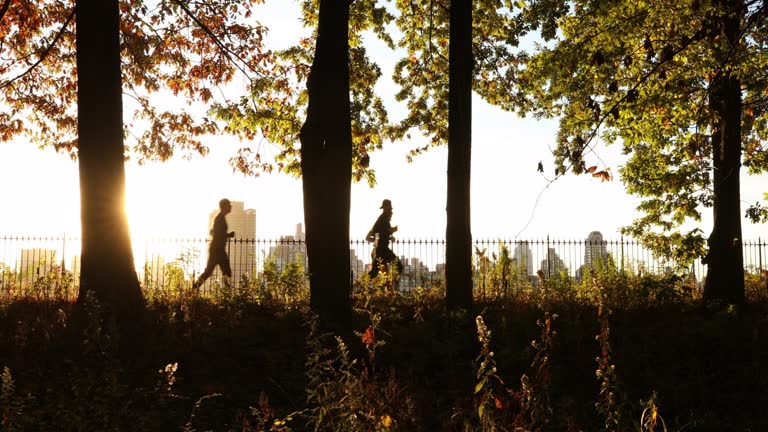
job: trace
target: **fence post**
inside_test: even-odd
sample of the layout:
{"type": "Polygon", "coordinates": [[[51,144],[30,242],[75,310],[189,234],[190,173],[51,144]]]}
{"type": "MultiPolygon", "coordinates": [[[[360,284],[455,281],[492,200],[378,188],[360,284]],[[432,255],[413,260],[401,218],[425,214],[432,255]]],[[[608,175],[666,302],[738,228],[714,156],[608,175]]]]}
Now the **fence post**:
{"type": "Polygon", "coordinates": [[[625,266],[624,247],[624,241],[623,234],[621,234],[620,238],[621,246],[620,251],[621,249],[621,274],[623,275],[625,272],[625,266]]]}
{"type": "Polygon", "coordinates": [[[762,249],[763,245],[760,236],[758,239],[758,250],[759,264],[759,268],[762,273],[763,268],[762,259],[762,249]]]}
{"type": "Polygon", "coordinates": [[[61,262],[60,277],[63,278],[66,268],[65,269],[66,263],[65,264],[66,248],[66,234],[63,234],[62,239],[62,253],[61,262]]]}
{"type": "Polygon", "coordinates": [[[148,268],[147,261],[149,260],[148,247],[148,239],[145,239],[144,244],[145,246],[144,261],[142,265],[143,267],[142,269],[144,277],[144,289],[147,290],[149,289],[149,284],[148,275],[149,271],[152,271],[148,268]]]}
{"type": "Polygon", "coordinates": [[[550,238],[549,234],[547,234],[546,241],[546,249],[545,253],[547,269],[546,268],[547,272],[546,274],[548,278],[552,276],[552,272],[551,270],[552,268],[550,260],[549,248],[550,244],[550,238]]]}

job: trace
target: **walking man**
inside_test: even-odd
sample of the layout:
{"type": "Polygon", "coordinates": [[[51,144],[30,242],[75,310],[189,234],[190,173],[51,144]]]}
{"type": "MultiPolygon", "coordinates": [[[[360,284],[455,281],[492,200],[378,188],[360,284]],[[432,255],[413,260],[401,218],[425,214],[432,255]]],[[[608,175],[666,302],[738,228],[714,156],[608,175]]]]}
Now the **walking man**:
{"type": "Polygon", "coordinates": [[[228,232],[228,226],[225,216],[231,212],[232,208],[231,201],[225,198],[219,201],[220,213],[215,217],[213,226],[210,232],[212,239],[209,248],[209,252],[207,264],[204,271],[193,285],[193,289],[198,289],[211,275],[218,264],[225,278],[225,283],[229,286],[229,281],[232,275],[229,258],[226,249],[227,239],[235,237],[235,231],[228,232]]]}
{"type": "MultiPolygon", "coordinates": [[[[392,202],[388,199],[384,199],[380,208],[383,210],[381,214],[377,219],[374,225],[366,236],[366,240],[374,242],[372,266],[369,275],[371,279],[375,278],[384,266],[388,267],[391,273],[393,264],[395,266],[398,276],[402,271],[404,267],[394,252],[389,247],[389,242],[395,240],[392,234],[398,230],[397,226],[391,226],[391,220],[393,213],[392,202]]],[[[395,283],[395,289],[397,284],[395,283]]]]}

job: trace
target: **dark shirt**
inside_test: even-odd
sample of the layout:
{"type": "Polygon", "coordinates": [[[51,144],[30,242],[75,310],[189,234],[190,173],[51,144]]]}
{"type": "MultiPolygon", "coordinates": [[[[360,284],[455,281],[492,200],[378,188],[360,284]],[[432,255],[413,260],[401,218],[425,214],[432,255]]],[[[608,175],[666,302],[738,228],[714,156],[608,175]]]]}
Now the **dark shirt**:
{"type": "Polygon", "coordinates": [[[391,214],[388,214],[384,211],[378,218],[375,223],[372,229],[374,235],[378,234],[379,238],[377,245],[377,249],[384,249],[388,248],[390,235],[391,235],[391,214]]]}
{"type": "Polygon", "coordinates": [[[225,215],[223,213],[219,213],[214,220],[213,228],[211,230],[212,238],[210,246],[210,249],[214,250],[215,249],[223,250],[226,244],[228,235],[228,227],[225,215]]]}

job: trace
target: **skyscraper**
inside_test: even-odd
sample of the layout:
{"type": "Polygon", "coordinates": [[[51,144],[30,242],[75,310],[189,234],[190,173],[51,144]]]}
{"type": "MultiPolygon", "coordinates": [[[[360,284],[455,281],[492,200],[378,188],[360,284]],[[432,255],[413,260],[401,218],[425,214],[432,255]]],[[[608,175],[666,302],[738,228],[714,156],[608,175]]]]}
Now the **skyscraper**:
{"type": "Polygon", "coordinates": [[[533,258],[531,250],[528,241],[520,241],[516,243],[515,248],[513,252],[513,260],[515,264],[519,268],[525,272],[525,276],[529,277],[534,275],[533,268],[533,258]]]}
{"type": "Polygon", "coordinates": [[[592,231],[588,236],[585,242],[584,265],[590,269],[594,269],[596,264],[605,260],[607,253],[607,242],[603,240],[602,234],[598,231],[592,231]]]}
{"type": "Polygon", "coordinates": [[[295,235],[289,235],[281,236],[276,245],[271,247],[269,251],[268,258],[274,260],[275,265],[278,272],[282,272],[286,265],[296,262],[300,264],[306,272],[308,267],[307,264],[306,237],[301,223],[297,223],[295,235]]]}
{"type": "Polygon", "coordinates": [[[364,274],[367,270],[366,265],[363,260],[357,257],[357,253],[355,249],[350,248],[350,271],[352,272],[355,279],[359,277],[364,274]]]}
{"type": "Polygon", "coordinates": [[[540,270],[546,277],[554,276],[563,271],[568,270],[563,260],[560,258],[555,249],[550,247],[547,250],[546,258],[541,261],[540,270]]]}

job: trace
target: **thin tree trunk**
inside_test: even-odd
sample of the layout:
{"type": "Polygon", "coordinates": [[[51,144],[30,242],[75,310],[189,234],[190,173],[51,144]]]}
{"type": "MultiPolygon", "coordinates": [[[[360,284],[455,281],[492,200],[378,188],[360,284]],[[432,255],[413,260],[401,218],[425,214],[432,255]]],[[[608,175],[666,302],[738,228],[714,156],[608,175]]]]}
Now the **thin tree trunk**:
{"type": "Polygon", "coordinates": [[[472,242],[470,212],[471,137],[471,118],[472,108],[471,101],[473,60],[472,51],[472,0],[452,0],[450,6],[449,85],[449,122],[447,184],[446,273],[446,305],[452,309],[472,307],[472,242]]]}
{"type": "Polygon", "coordinates": [[[351,193],[352,149],[349,74],[349,44],[348,39],[349,1],[321,0],[320,5],[318,34],[314,59],[307,85],[309,96],[306,120],[301,131],[301,159],[311,307],[324,319],[339,321],[349,316],[351,309],[350,293],[351,289],[349,229],[351,193]]]}
{"type": "MultiPolygon", "coordinates": [[[[704,300],[717,300],[729,303],[741,304],[745,300],[740,196],[741,138],[742,100],[740,80],[727,69],[722,71],[714,78],[710,93],[710,107],[718,121],[713,128],[712,140],[713,154],[714,223],[712,232],[709,238],[709,251],[707,257],[708,270],[704,290],[704,300]]],[[[739,18],[732,12],[720,22],[722,39],[728,41],[721,56],[726,59],[737,46],[739,35],[739,18]]],[[[729,10],[734,6],[728,3],[729,10]]]]}
{"type": "Polygon", "coordinates": [[[78,123],[79,167],[81,202],[82,250],[80,302],[84,301],[87,292],[92,291],[100,302],[118,316],[131,317],[143,303],[141,291],[135,269],[127,217],[125,211],[125,183],[120,52],[119,47],[119,12],[117,0],[77,0],[76,5],[76,29],[78,89],[78,123]]]}

